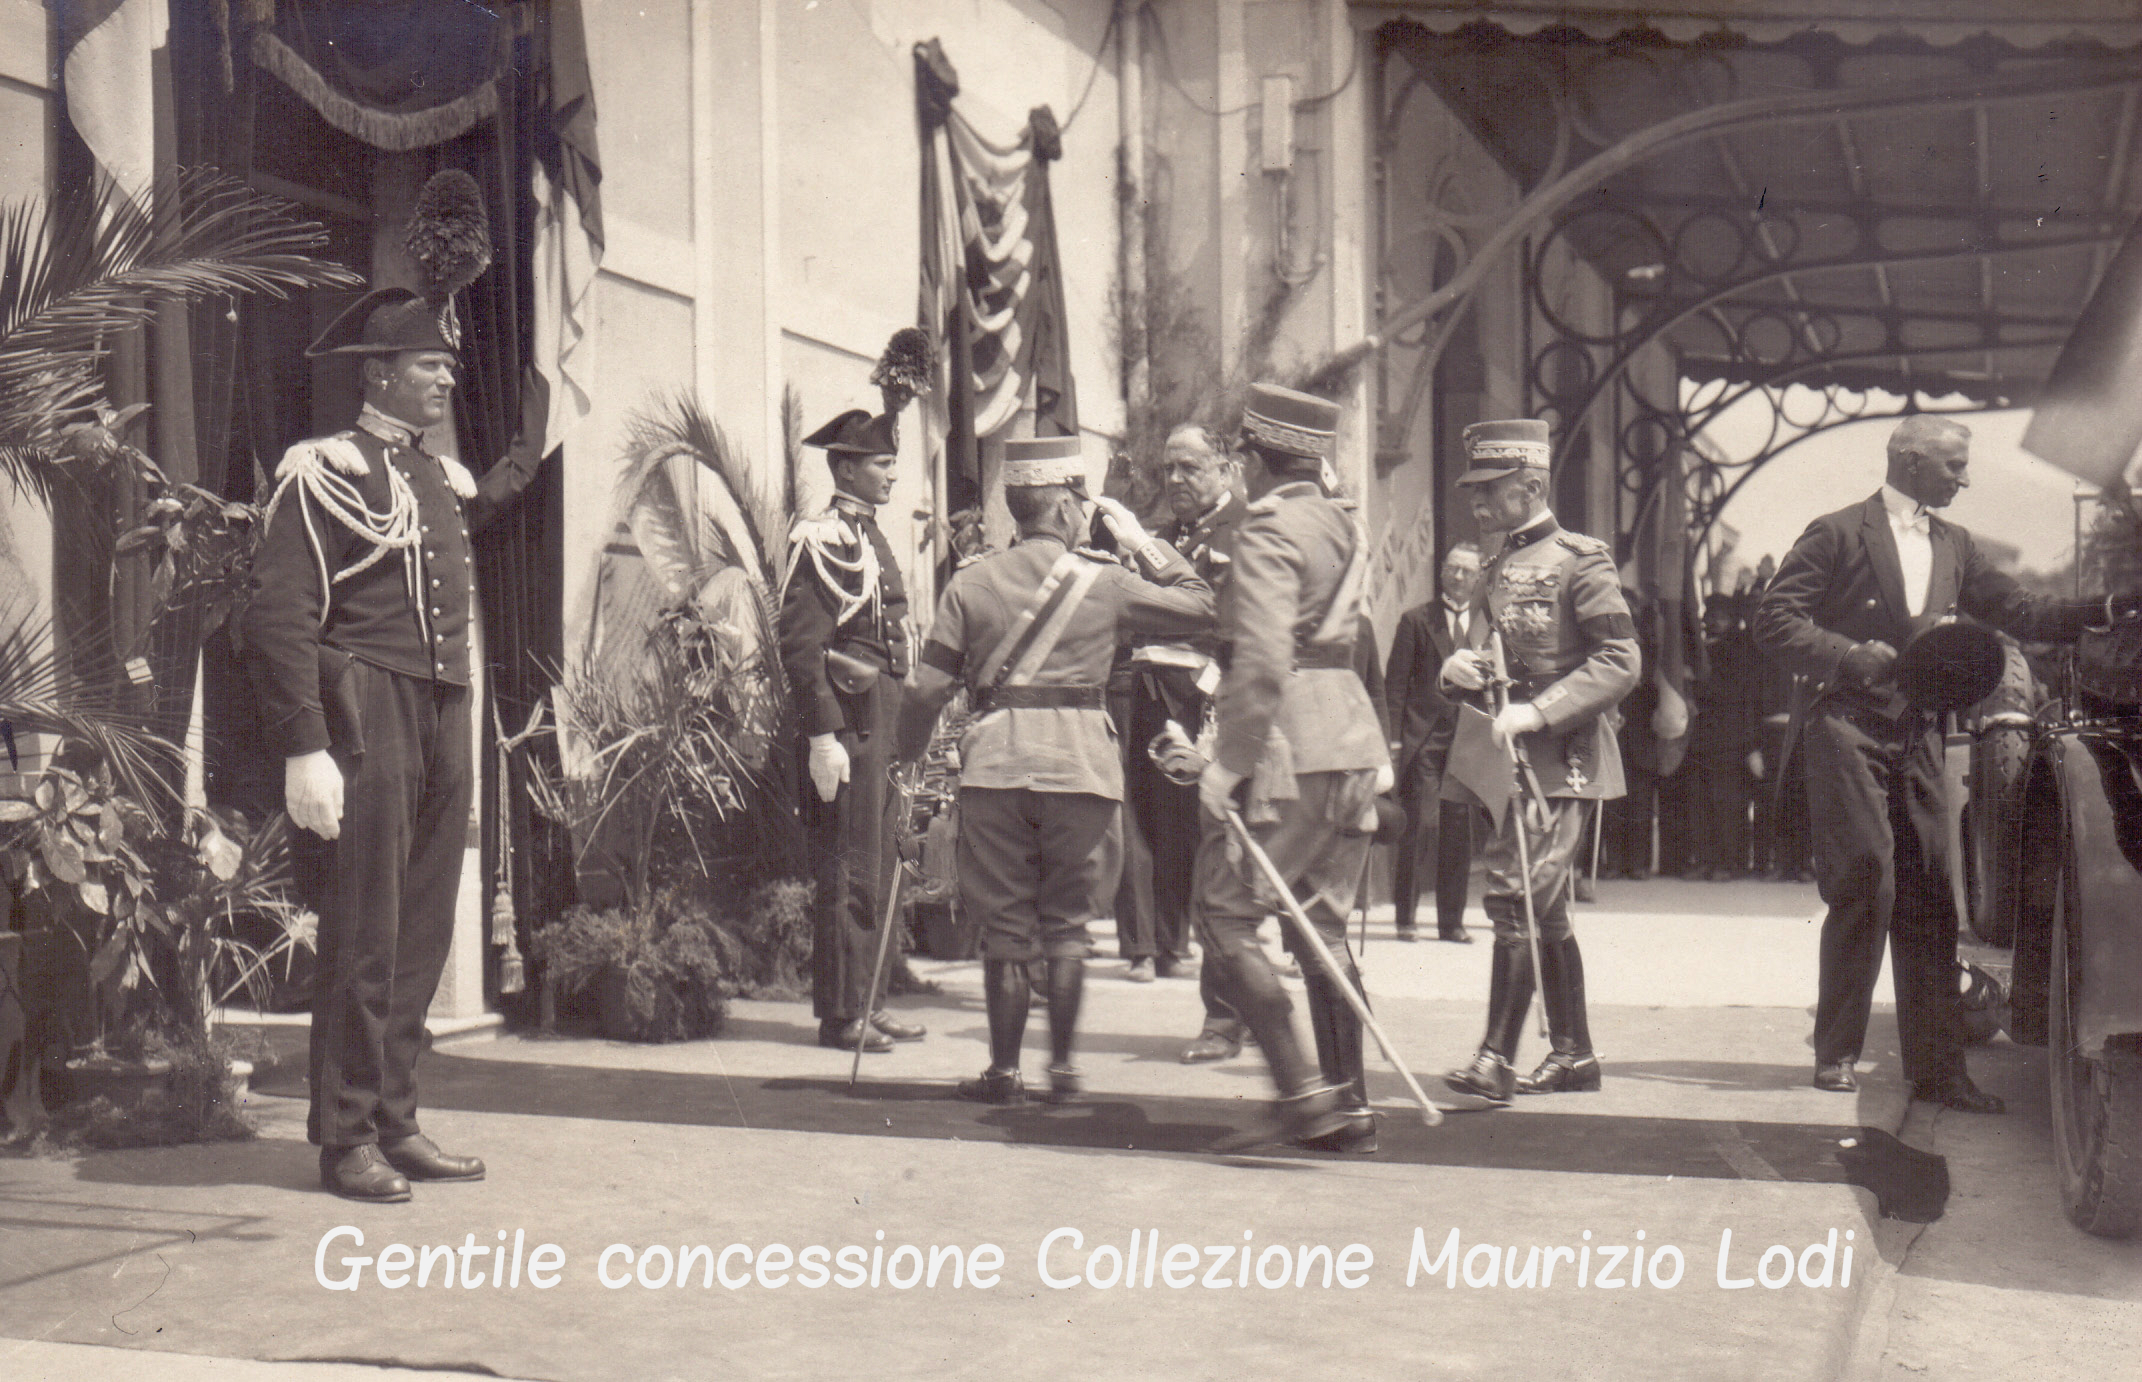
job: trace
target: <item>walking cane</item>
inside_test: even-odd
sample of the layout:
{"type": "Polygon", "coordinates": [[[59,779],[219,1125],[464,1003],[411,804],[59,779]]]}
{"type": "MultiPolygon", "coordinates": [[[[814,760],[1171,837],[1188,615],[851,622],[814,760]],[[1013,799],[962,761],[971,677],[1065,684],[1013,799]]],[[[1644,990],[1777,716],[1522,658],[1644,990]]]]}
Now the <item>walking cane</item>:
{"type": "MultiPolygon", "coordinates": [[[[864,1045],[868,1039],[894,923],[899,914],[903,883],[911,867],[905,857],[898,857],[889,887],[885,911],[881,919],[874,963],[862,1016],[863,1032],[859,1034],[852,1063],[848,1088],[852,1093],[858,1077],[864,1045]]],[[[913,791],[894,778],[896,819],[911,824],[913,791]]]]}
{"type": "MultiPolygon", "coordinates": [[[[1531,875],[1525,811],[1531,800],[1524,789],[1536,786],[1522,747],[1516,736],[1510,736],[1509,743],[1513,771],[1519,779],[1519,799],[1509,807],[1517,814],[1512,822],[1519,857],[1525,930],[1535,980],[1536,1030],[1543,1037],[1550,1035],[1544,1000],[1544,978],[1534,898],[1534,883],[1531,875]]],[[[1498,714],[1507,707],[1509,679],[1506,673],[1499,631],[1492,642],[1496,676],[1492,684],[1498,714]]]]}
{"type": "Polygon", "coordinates": [[[1443,1115],[1429,1099],[1359,993],[1346,978],[1329,949],[1281,874],[1250,832],[1237,808],[1228,806],[1225,821],[1237,841],[1281,901],[1284,914],[1293,924],[1357,1017],[1373,1035],[1386,1058],[1395,1067],[1421,1109],[1423,1122],[1430,1127],[1439,1125],[1443,1115]]]}

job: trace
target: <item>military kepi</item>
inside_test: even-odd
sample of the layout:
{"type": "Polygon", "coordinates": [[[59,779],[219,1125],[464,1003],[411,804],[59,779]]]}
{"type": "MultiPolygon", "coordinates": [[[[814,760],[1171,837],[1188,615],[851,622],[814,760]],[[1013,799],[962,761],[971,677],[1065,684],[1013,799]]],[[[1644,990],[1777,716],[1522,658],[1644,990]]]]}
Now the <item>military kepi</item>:
{"type": "Polygon", "coordinates": [[[307,357],[383,355],[411,351],[435,351],[459,355],[443,334],[437,311],[420,295],[406,288],[380,288],[367,293],[336,317],[306,350],[307,357]]]}
{"type": "Polygon", "coordinates": [[[1552,465],[1548,423],[1535,419],[1513,419],[1476,422],[1467,426],[1462,435],[1470,468],[1456,482],[1462,485],[1488,482],[1529,469],[1547,472],[1552,465]]]}
{"type": "Polygon", "coordinates": [[[1327,460],[1333,451],[1339,411],[1337,404],[1327,399],[1266,383],[1256,383],[1250,387],[1242,428],[1246,438],[1264,448],[1292,456],[1327,460]]]}
{"type": "Polygon", "coordinates": [[[1078,437],[1065,436],[1007,440],[1005,444],[1002,478],[1007,487],[1034,487],[1060,485],[1083,489],[1087,476],[1081,441],[1078,437]]]}
{"type": "Polygon", "coordinates": [[[899,451],[893,416],[887,415],[873,416],[863,409],[851,409],[842,413],[803,439],[803,445],[821,448],[832,454],[871,456],[894,455],[899,451]]]}

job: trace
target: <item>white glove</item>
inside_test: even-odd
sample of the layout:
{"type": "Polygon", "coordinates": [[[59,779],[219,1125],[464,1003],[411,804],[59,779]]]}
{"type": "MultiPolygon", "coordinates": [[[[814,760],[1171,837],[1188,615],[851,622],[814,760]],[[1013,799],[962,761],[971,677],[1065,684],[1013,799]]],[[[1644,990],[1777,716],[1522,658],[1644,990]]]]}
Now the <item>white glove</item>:
{"type": "Polygon", "coordinates": [[[1439,674],[1442,681],[1449,686],[1468,691],[1481,690],[1487,685],[1490,671],[1486,658],[1476,650],[1460,649],[1445,660],[1439,674]]]}
{"type": "Polygon", "coordinates": [[[1499,737],[1511,739],[1546,728],[1545,717],[1530,703],[1510,703],[1494,717],[1494,730],[1499,737]]]}
{"type": "Polygon", "coordinates": [[[809,774],[822,802],[832,802],[841,786],[850,780],[850,758],[835,733],[812,735],[809,740],[809,774]]]}
{"type": "Polygon", "coordinates": [[[344,806],[344,779],[338,766],[325,749],[287,758],[285,787],[286,811],[295,825],[327,840],[337,839],[344,806]]]}
{"type": "Polygon", "coordinates": [[[1150,537],[1132,510],[1118,500],[1103,495],[1094,501],[1104,516],[1104,520],[1120,546],[1125,552],[1134,552],[1145,544],[1150,537]]]}
{"type": "MultiPolygon", "coordinates": [[[[1372,796],[1381,796],[1390,792],[1396,784],[1395,769],[1387,762],[1377,767],[1372,796]]],[[[1372,804],[1370,810],[1372,815],[1374,809],[1372,804]]]]}
{"type": "Polygon", "coordinates": [[[1199,780],[1199,799],[1204,812],[1216,818],[1224,818],[1227,810],[1235,805],[1232,794],[1245,775],[1231,770],[1215,759],[1206,766],[1199,780]]]}

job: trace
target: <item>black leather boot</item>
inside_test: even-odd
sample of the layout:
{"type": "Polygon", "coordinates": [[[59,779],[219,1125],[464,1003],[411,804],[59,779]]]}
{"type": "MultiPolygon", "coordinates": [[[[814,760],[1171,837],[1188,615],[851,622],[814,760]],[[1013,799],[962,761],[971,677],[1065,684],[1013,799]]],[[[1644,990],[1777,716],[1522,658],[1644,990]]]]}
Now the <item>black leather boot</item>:
{"type": "Polygon", "coordinates": [[[1054,956],[1047,963],[1047,1005],[1051,1044],[1050,1087],[1046,1097],[1050,1103],[1065,1103],[1075,1099],[1081,1088],[1079,1073],[1072,1063],[1072,1051],[1082,999],[1084,960],[1078,956],[1054,956]]]}
{"type": "Polygon", "coordinates": [[[1600,1067],[1590,1043],[1581,954],[1574,936],[1541,944],[1542,994],[1549,1020],[1552,1050],[1531,1075],[1516,1081],[1516,1091],[1525,1094],[1597,1091],[1601,1085],[1600,1067]]]}
{"type": "Polygon", "coordinates": [[[985,1004],[990,1035],[991,1064],[976,1080],[964,1081],[958,1086],[959,1096],[989,1103],[1013,1103],[1024,1097],[1020,1077],[1021,1048],[1029,1013],[1031,990],[1027,965],[1023,962],[984,960],[985,1004]]]}
{"type": "Polygon", "coordinates": [[[1319,1086],[1315,1072],[1305,1057],[1291,1023],[1291,1002],[1263,952],[1253,945],[1242,945],[1207,954],[1206,965],[1216,967],[1219,995],[1249,1029],[1266,1055],[1272,1078],[1282,1098],[1319,1086]]]}
{"type": "MultiPolygon", "coordinates": [[[[1364,1154],[1376,1151],[1376,1120],[1369,1103],[1366,1085],[1362,1024],[1332,980],[1319,973],[1306,982],[1311,1028],[1315,1039],[1323,1082],[1339,1091],[1340,1113],[1346,1125],[1331,1133],[1305,1139],[1304,1145],[1319,1150],[1364,1154]]],[[[1347,980],[1360,992],[1357,971],[1344,960],[1347,980]]]]}
{"type": "Polygon", "coordinates": [[[1498,941],[1491,955],[1491,979],[1486,1029],[1481,1046],[1470,1064],[1446,1073],[1445,1084],[1455,1092],[1479,1097],[1495,1103],[1508,1103],[1516,1081],[1512,1063],[1533,992],[1533,976],[1527,947],[1498,941]]]}

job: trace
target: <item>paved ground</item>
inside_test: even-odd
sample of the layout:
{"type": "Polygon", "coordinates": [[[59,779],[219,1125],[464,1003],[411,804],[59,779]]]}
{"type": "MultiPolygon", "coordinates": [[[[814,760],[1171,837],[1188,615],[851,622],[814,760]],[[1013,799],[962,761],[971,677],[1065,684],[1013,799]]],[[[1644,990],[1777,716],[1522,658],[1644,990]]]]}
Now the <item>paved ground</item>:
{"type": "MultiPolygon", "coordinates": [[[[306,1364],[216,1376],[381,1376],[384,1364],[534,1378],[761,1376],[1258,1376],[1332,1360],[1358,1376],[1679,1378],[2022,1377],[2053,1354],[2067,1376],[2116,1375],[2142,1306],[2142,1251],[2083,1239],[2060,1220],[2044,1170],[2041,1055],[2005,1046],[1975,1057],[1980,1076],[2019,1105],[2007,1120],[1906,1112],[1885,1013],[1856,1099],[1808,1089],[1813,890],[1775,885],[1608,884],[1580,921],[1607,1089],[1418,1124],[1389,1068],[1372,1075],[1386,1136],[1375,1159],[1215,1155],[1215,1140],[1251,1122],[1268,1091],[1255,1057],[1189,1070],[1173,1057],[1198,1024],[1194,983],[1123,984],[1120,963],[1093,966],[1081,1056],[1093,1097],[1072,1109],[985,1110],[944,1097],[985,1059],[975,966],[918,962],[943,992],[901,1005],[932,1028],[928,1041],[866,1059],[863,1090],[846,1092],[847,1057],[817,1048],[802,1004],[739,1003],[726,1039],[661,1048],[517,1036],[440,1048],[424,1067],[428,1129],[491,1163],[484,1184],[422,1187],[410,1206],[360,1207],[319,1194],[290,1069],[264,1073],[256,1143],[0,1163],[0,1377],[187,1378],[180,1356],[306,1364]],[[367,1267],[356,1290],[326,1289],[388,1243],[463,1249],[461,1284],[384,1287],[367,1267]],[[1932,1187],[1886,1133],[1948,1155],[1955,1187],[1946,1218],[1926,1228],[1879,1216],[1870,1183],[1901,1205],[1932,1187]],[[808,1286],[775,1250],[757,1280],[754,1256],[772,1245],[859,1249],[864,1285],[808,1286]],[[995,1284],[953,1283],[948,1253],[936,1284],[902,1286],[915,1259],[954,1247],[995,1284]],[[1568,1248],[1547,1285],[1486,1284],[1490,1257],[1523,1275],[1532,1249],[1568,1248]],[[669,1262],[703,1245],[736,1284],[676,1283],[669,1262]],[[1456,1276],[1407,1271],[1416,1229],[1431,1258],[1457,1230],[1456,1276]],[[1750,1281],[1794,1255],[1792,1284],[1721,1287],[1720,1237],[1732,1231],[1725,1279],[1750,1281]],[[554,1287],[536,1287],[533,1253],[548,1243],[563,1257],[554,1287]],[[1326,1287],[1320,1247],[1360,1269],[1326,1287]],[[1642,1285],[1623,1284],[1636,1247],[1648,1260],[1642,1285]],[[1134,1250],[1132,1284],[1103,1285],[1134,1250]],[[507,1285],[488,1279],[502,1233],[507,1285]]],[[[1387,923],[1373,927],[1364,963],[1381,1020],[1424,1076],[1462,1059],[1479,1036],[1488,948],[1391,942],[1387,923]]]]}

